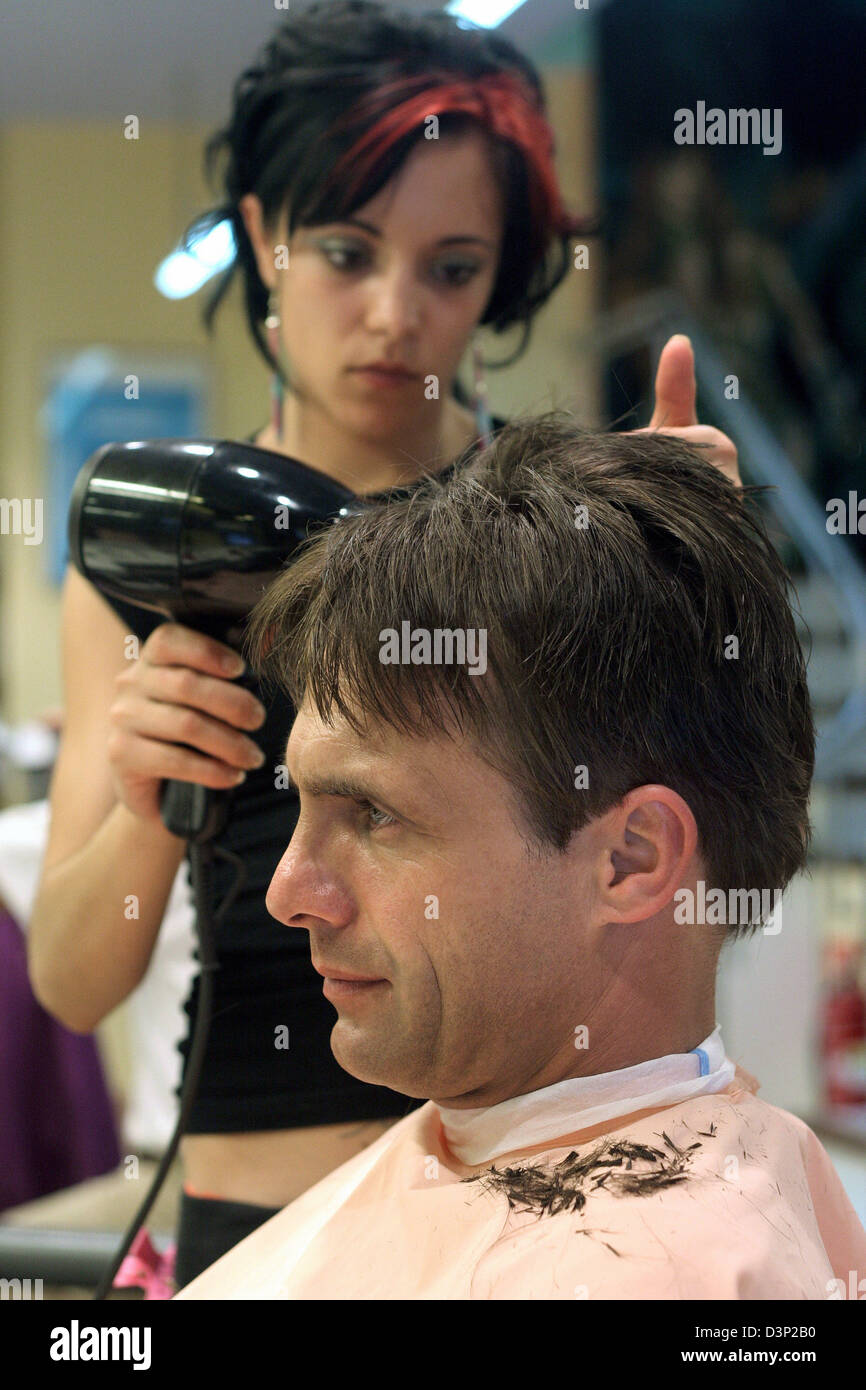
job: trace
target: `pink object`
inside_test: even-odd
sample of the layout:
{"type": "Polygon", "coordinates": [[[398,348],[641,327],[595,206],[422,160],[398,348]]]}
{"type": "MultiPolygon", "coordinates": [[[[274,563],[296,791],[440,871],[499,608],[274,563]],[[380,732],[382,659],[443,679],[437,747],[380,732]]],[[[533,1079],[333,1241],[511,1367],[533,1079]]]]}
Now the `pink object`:
{"type": "Polygon", "coordinates": [[[863,949],[861,943],[839,940],[830,943],[826,952],[827,971],[829,980],[822,1011],[821,1053],[824,1079],[825,1100],[828,1106],[866,1107],[866,998],[859,986],[858,979],[863,949]]]}
{"type": "Polygon", "coordinates": [[[144,1301],[172,1299],[174,1292],[173,1280],[176,1248],[172,1243],[163,1255],[155,1249],[146,1228],[142,1228],[137,1234],[128,1254],[121,1264],[113,1283],[114,1288],[137,1287],[145,1290],[144,1301]]]}
{"type": "Polygon", "coordinates": [[[797,1117],[757,1098],[758,1083],[739,1067],[726,1089],[606,1121],[568,1134],[469,1168],[446,1145],[439,1108],[431,1101],[392,1126],[376,1142],[321,1181],[235,1247],[176,1296],[183,1299],[654,1300],[825,1300],[866,1275],[866,1234],[823,1147],[811,1129],[797,1117]]]}

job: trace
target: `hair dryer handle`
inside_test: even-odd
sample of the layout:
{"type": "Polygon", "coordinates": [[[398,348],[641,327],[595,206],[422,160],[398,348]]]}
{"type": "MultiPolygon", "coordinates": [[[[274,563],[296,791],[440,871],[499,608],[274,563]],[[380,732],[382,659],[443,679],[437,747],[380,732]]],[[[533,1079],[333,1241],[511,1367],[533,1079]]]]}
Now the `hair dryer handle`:
{"type": "Polygon", "coordinates": [[[225,790],[206,787],[200,784],[169,779],[164,782],[160,800],[161,820],[172,833],[193,842],[200,843],[210,839],[221,831],[226,822],[231,788],[225,790]]]}
{"type": "MultiPolygon", "coordinates": [[[[163,782],[160,800],[160,811],[163,822],[172,833],[193,842],[200,843],[208,840],[220,833],[227,821],[230,803],[235,788],[217,789],[186,781],[168,779],[163,782]]],[[[232,682],[254,691],[258,690],[256,678],[247,666],[244,672],[232,682]]]]}

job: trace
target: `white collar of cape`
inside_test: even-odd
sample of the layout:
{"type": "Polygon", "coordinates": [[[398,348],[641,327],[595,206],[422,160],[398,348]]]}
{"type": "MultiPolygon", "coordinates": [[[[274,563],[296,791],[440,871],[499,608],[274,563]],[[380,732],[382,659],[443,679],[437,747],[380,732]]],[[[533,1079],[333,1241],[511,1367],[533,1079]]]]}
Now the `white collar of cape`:
{"type": "Polygon", "coordinates": [[[538,1145],[635,1111],[674,1104],[696,1096],[723,1091],[734,1078],[735,1065],[727,1058],[718,1025],[710,1036],[689,1052],[664,1056],[632,1066],[600,1074],[571,1078],[486,1108],[460,1109],[438,1106],[448,1147],[458,1160],[470,1166],[525,1147],[538,1145]]]}

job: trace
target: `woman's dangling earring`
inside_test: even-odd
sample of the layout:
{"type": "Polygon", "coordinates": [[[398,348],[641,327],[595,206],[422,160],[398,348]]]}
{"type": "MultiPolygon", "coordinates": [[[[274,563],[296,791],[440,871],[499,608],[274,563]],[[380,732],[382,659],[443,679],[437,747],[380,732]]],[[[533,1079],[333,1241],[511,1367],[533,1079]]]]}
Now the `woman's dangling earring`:
{"type": "Polygon", "coordinates": [[[489,410],[487,392],[487,384],[481,346],[478,336],[474,335],[472,341],[472,351],[474,394],[474,406],[479,440],[484,448],[492,442],[492,423],[489,410]]]}
{"type": "MultiPolygon", "coordinates": [[[[277,306],[276,293],[270,292],[268,304],[268,314],[265,321],[268,343],[274,363],[278,363],[280,358],[280,331],[281,321],[277,306]]],[[[271,422],[275,437],[278,441],[282,442],[283,394],[283,380],[276,366],[271,379],[271,422]]]]}

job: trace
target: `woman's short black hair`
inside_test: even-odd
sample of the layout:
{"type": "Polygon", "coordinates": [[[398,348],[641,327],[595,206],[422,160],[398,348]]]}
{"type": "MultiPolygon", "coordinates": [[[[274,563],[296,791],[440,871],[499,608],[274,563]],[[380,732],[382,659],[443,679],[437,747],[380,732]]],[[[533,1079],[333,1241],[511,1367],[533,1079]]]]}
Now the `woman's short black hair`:
{"type": "MultiPolygon", "coordinates": [[[[365,130],[357,123],[337,134],[331,128],[363,97],[400,78],[430,75],[431,87],[443,71],[457,79],[509,73],[523,78],[544,114],[544,96],[536,68],[509,41],[485,29],[467,26],[442,10],[416,15],[390,8],[374,0],[327,0],[283,19],[254,62],[236,79],[231,119],[208,140],[205,150],[205,171],[212,185],[221,161],[225,201],[195,219],[185,233],[186,242],[229,218],[237,246],[237,258],[220,278],[205,305],[203,318],[208,331],[236,270],[242,273],[246,315],[256,346],[270,367],[277,369],[262,331],[268,299],[238,204],[251,191],[261,200],[266,225],[275,226],[286,208],[289,237],[296,227],[342,220],[373,197],[402,164],[424,133],[423,123],[400,138],[348,202],[338,186],[325,186],[327,173],[365,130]]],[[[499,332],[522,323],[524,336],[509,362],[521,355],[527,345],[532,317],[563,279],[571,264],[570,237],[584,225],[572,218],[568,230],[561,226],[548,229],[542,254],[530,252],[528,167],[525,155],[516,145],[490,134],[494,164],[505,194],[505,224],[499,272],[480,322],[499,332]]],[[[440,134],[479,125],[471,115],[445,112],[439,121],[440,134]]]]}

